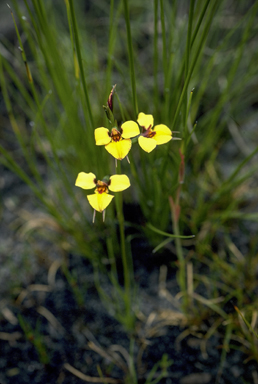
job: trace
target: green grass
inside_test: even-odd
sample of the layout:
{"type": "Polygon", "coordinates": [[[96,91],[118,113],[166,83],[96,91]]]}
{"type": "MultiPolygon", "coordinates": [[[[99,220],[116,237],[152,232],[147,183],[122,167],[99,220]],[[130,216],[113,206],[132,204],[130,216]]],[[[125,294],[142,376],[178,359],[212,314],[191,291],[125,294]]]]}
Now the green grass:
{"type": "MultiPolygon", "coordinates": [[[[136,227],[157,252],[164,249],[170,241],[175,241],[178,262],[178,282],[182,295],[181,308],[191,323],[198,324],[207,319],[225,318],[229,325],[225,333],[225,347],[221,362],[221,370],[232,335],[251,341],[249,352],[257,360],[257,342],[253,341],[251,333],[242,330],[236,313],[227,316],[222,307],[236,297],[239,310],[244,311],[248,322],[253,315],[258,302],[254,290],[256,285],[255,266],[257,262],[257,240],[251,224],[257,229],[257,186],[254,179],[258,169],[256,135],[258,83],[257,64],[258,55],[257,26],[258,3],[250,1],[231,2],[226,0],[212,1],[193,0],[181,2],[118,0],[91,2],[87,13],[83,14],[83,1],[32,1],[24,1],[25,9],[22,14],[17,1],[13,0],[11,5],[17,33],[17,38],[14,44],[4,38],[0,44],[10,53],[7,58],[0,49],[0,85],[12,129],[13,150],[8,149],[8,140],[4,136],[0,148],[0,162],[14,172],[31,188],[42,208],[58,223],[64,237],[69,235],[70,251],[92,260],[97,277],[99,267],[103,268],[100,257],[107,248],[109,260],[122,256],[124,268],[125,284],[124,291],[118,284],[115,268],[109,273],[117,303],[124,302],[125,311],[116,308],[117,317],[130,332],[134,326],[133,303],[134,291],[130,250],[126,249],[125,226],[136,226],[123,217],[121,195],[108,207],[105,224],[98,213],[93,226],[91,209],[88,204],[85,193],[74,186],[78,172],[93,172],[99,178],[117,173],[114,160],[103,147],[95,146],[94,129],[101,126],[111,128],[103,108],[113,85],[117,83],[114,101],[114,116],[119,125],[126,120],[136,120],[139,112],[153,114],[155,124],[166,124],[180,140],[161,145],[148,155],[135,142],[129,154],[130,164],[123,160],[117,171],[128,174],[132,185],[123,195],[124,203],[139,205],[146,225],[136,227]],[[248,238],[248,248],[243,255],[235,239],[242,234],[248,238]],[[115,240],[117,224],[120,229],[120,247],[115,240]],[[207,297],[201,298],[193,293],[206,289],[207,297]],[[39,159],[45,163],[46,176],[40,170],[39,159]],[[220,303],[214,303],[218,297],[224,297],[220,303]],[[182,235],[196,237],[185,240],[182,235]],[[21,157],[26,165],[20,166],[21,157]],[[191,265],[194,272],[189,276],[191,265]]],[[[132,381],[138,382],[133,365],[129,369],[132,381]]],[[[101,295],[101,288],[96,277],[96,284],[101,295]]]]}

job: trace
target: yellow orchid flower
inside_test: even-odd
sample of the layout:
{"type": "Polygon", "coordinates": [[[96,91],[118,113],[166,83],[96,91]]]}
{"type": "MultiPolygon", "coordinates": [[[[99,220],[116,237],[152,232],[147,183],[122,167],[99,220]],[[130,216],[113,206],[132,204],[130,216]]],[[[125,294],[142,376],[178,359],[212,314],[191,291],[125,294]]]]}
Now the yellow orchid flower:
{"type": "Polygon", "coordinates": [[[131,138],[139,135],[140,131],[138,126],[136,122],[132,121],[127,121],[121,125],[121,132],[116,128],[112,128],[111,133],[107,128],[101,127],[94,130],[96,145],[105,145],[106,150],[114,157],[119,160],[121,160],[127,156],[130,150],[132,145],[131,138]]]}
{"type": "Polygon", "coordinates": [[[124,190],[130,187],[130,182],[129,178],[125,175],[115,175],[111,176],[108,180],[105,177],[103,181],[97,180],[96,176],[92,173],[80,172],[77,177],[75,185],[83,189],[91,189],[96,187],[95,194],[89,195],[87,197],[90,205],[94,208],[93,223],[95,219],[95,215],[96,211],[103,212],[103,222],[105,217],[105,211],[106,207],[110,204],[114,196],[108,194],[109,190],[113,192],[119,192],[124,190]]]}
{"type": "Polygon", "coordinates": [[[141,112],[138,116],[137,122],[143,129],[143,133],[138,137],[138,142],[141,148],[145,151],[149,153],[158,145],[164,144],[168,142],[172,139],[172,132],[167,126],[163,124],[157,125],[153,127],[154,123],[154,119],[152,115],[147,115],[141,112]]]}

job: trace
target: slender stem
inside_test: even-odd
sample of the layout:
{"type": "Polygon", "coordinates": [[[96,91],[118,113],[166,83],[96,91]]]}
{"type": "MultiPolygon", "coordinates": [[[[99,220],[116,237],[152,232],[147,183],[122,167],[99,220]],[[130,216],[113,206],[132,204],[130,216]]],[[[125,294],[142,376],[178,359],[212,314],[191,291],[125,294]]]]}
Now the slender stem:
{"type": "MultiPolygon", "coordinates": [[[[124,221],[123,208],[123,202],[121,193],[117,193],[115,197],[116,206],[119,225],[120,237],[120,245],[123,267],[124,275],[125,301],[127,320],[130,325],[131,301],[131,288],[130,263],[127,257],[125,241],[124,221]]],[[[121,164],[118,160],[117,169],[117,174],[121,174],[121,164]]]]}
{"type": "Polygon", "coordinates": [[[186,109],[184,125],[184,134],[182,143],[181,148],[182,153],[185,155],[189,136],[190,136],[190,132],[188,130],[187,124],[190,110],[193,93],[193,89],[190,94],[189,101],[188,99],[188,104],[186,109]]]}
{"type": "Polygon", "coordinates": [[[172,216],[173,224],[173,226],[174,232],[177,237],[175,239],[177,254],[180,264],[179,270],[180,282],[181,289],[182,289],[185,294],[186,287],[185,280],[185,262],[183,254],[181,241],[180,237],[180,233],[179,229],[178,220],[176,220],[174,213],[172,216]]]}
{"type": "Polygon", "coordinates": [[[136,83],[134,66],[133,53],[132,41],[131,34],[130,19],[128,7],[128,0],[124,0],[124,11],[126,24],[127,34],[127,38],[128,50],[130,67],[131,81],[132,90],[133,96],[133,100],[135,116],[136,118],[138,115],[138,108],[136,90],[136,83]]]}
{"type": "Polygon", "coordinates": [[[180,235],[179,224],[178,219],[176,216],[176,209],[172,209],[172,216],[171,214],[173,225],[173,229],[174,233],[177,237],[175,239],[176,251],[179,262],[179,285],[181,290],[183,294],[183,310],[186,310],[187,301],[186,290],[186,282],[185,265],[185,261],[183,253],[182,245],[180,235]]]}
{"type": "Polygon", "coordinates": [[[135,340],[134,336],[131,335],[130,337],[130,341],[129,358],[129,368],[131,384],[136,384],[138,383],[137,378],[137,376],[134,364],[134,348],[135,340]]]}

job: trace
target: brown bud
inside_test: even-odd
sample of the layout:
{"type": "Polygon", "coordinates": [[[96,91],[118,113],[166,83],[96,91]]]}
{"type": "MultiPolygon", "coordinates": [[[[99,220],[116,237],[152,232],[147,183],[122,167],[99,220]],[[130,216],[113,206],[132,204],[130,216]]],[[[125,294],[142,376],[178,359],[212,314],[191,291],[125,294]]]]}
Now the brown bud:
{"type": "Polygon", "coordinates": [[[113,97],[116,85],[117,84],[115,84],[112,89],[109,95],[108,99],[107,104],[110,110],[113,112],[113,97]]]}

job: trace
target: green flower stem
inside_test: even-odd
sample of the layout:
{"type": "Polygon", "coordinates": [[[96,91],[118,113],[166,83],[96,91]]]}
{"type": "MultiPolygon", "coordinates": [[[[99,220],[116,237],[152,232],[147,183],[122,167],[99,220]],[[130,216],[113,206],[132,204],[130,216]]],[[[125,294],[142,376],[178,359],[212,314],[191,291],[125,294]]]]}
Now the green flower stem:
{"type": "Polygon", "coordinates": [[[132,90],[133,96],[133,101],[135,116],[136,118],[138,115],[138,108],[136,90],[136,83],[134,66],[133,53],[132,41],[131,34],[130,18],[129,14],[128,5],[128,0],[124,0],[124,11],[126,24],[127,34],[127,38],[128,50],[130,67],[131,81],[132,90]]]}
{"type": "Polygon", "coordinates": [[[187,145],[189,141],[188,140],[188,139],[191,134],[188,130],[188,128],[187,124],[190,110],[192,99],[193,93],[193,89],[190,94],[190,95],[187,106],[185,115],[184,128],[184,134],[182,143],[181,148],[182,153],[185,154],[186,152],[187,145]]]}
{"type": "MultiPolygon", "coordinates": [[[[124,286],[125,292],[124,299],[125,303],[126,315],[128,322],[128,328],[131,329],[131,320],[130,322],[131,314],[131,278],[131,274],[130,265],[132,265],[128,259],[126,251],[125,238],[124,223],[123,206],[122,193],[117,193],[115,197],[115,201],[119,225],[120,237],[120,246],[123,266],[124,276],[124,286]]],[[[121,164],[118,160],[117,169],[117,174],[121,174],[121,164]]]]}
{"type": "Polygon", "coordinates": [[[136,384],[138,383],[137,376],[134,364],[134,348],[135,340],[134,336],[131,335],[130,337],[130,341],[129,358],[129,364],[130,380],[130,384],[136,384]]]}
{"type": "Polygon", "coordinates": [[[183,295],[183,303],[182,307],[184,312],[186,313],[187,302],[186,281],[186,275],[185,273],[186,267],[182,246],[180,235],[179,224],[178,219],[176,216],[176,209],[177,203],[176,201],[175,207],[171,209],[171,215],[173,226],[173,231],[176,237],[175,239],[176,251],[179,262],[179,274],[178,281],[181,291],[183,295]]]}

